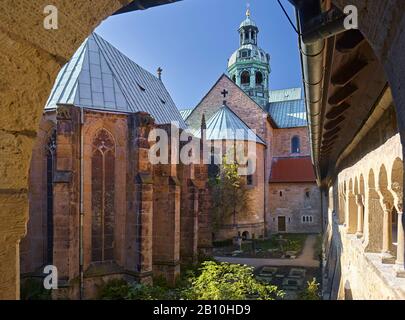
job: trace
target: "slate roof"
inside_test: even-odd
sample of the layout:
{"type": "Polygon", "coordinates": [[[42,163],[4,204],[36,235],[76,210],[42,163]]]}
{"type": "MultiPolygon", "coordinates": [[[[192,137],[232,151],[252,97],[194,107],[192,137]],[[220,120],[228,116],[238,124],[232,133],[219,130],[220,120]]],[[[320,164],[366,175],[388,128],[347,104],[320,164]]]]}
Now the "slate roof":
{"type": "Polygon", "coordinates": [[[270,177],[270,183],[291,182],[315,182],[316,179],[312,162],[310,157],[292,157],[288,158],[273,158],[272,163],[270,177]]]}
{"type": "Polygon", "coordinates": [[[129,113],[143,111],[152,115],[155,119],[157,124],[166,124],[176,120],[182,129],[187,127],[177,108],[161,80],[142,68],[97,34],[93,32],[79,48],[68,63],[63,67],[59,74],[46,104],[45,109],[55,108],[57,104],[71,104],[79,107],[102,110],[129,113]]]}
{"type": "MultiPolygon", "coordinates": [[[[206,122],[206,140],[231,140],[248,141],[252,141],[266,145],[266,143],[249,128],[230,108],[224,105],[206,122]]],[[[199,129],[194,131],[194,135],[199,138],[201,138],[201,129],[199,129]]]]}

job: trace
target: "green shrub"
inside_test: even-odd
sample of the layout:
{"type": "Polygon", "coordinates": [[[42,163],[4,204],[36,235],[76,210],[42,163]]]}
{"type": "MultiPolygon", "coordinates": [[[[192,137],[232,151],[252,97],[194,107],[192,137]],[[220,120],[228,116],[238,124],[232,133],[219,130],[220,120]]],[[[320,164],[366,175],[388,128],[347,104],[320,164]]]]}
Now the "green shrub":
{"type": "Polygon", "coordinates": [[[130,284],[123,280],[119,279],[111,280],[101,287],[98,299],[107,300],[170,300],[178,298],[178,293],[176,289],[169,288],[163,281],[156,280],[157,284],[153,285],[137,283],[130,284]]]}
{"type": "Polygon", "coordinates": [[[313,279],[310,283],[308,280],[307,284],[307,288],[299,295],[299,299],[302,300],[320,300],[320,296],[319,291],[320,284],[318,283],[317,282],[315,278],[313,278],[313,279]]]}
{"type": "Polygon", "coordinates": [[[140,283],[132,285],[127,299],[132,300],[173,300],[178,298],[178,295],[175,289],[170,289],[156,285],[138,284],[140,283]]]}
{"type": "Polygon", "coordinates": [[[98,299],[107,300],[122,300],[126,299],[129,294],[131,289],[131,285],[126,282],[125,280],[121,279],[114,279],[109,281],[100,288],[99,292],[98,299]]]}
{"type": "Polygon", "coordinates": [[[48,290],[44,288],[43,284],[43,280],[40,278],[30,278],[26,279],[21,282],[20,295],[21,300],[51,300],[51,290],[48,290]]]}
{"type": "Polygon", "coordinates": [[[271,300],[283,296],[282,292],[277,290],[277,287],[265,284],[255,279],[252,267],[226,263],[219,263],[212,261],[203,262],[200,275],[190,278],[190,286],[182,292],[184,298],[192,300],[235,300],[262,299],[271,300]]]}

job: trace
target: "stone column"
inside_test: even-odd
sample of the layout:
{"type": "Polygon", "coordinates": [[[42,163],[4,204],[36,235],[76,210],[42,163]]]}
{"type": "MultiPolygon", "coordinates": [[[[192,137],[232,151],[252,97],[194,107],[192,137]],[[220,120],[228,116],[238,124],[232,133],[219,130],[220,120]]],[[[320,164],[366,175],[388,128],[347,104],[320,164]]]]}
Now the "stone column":
{"type": "Polygon", "coordinates": [[[363,197],[360,195],[356,195],[357,213],[357,230],[356,234],[357,238],[361,238],[363,235],[364,217],[364,206],[363,197]]]}
{"type": "Polygon", "coordinates": [[[57,111],[56,150],[56,169],[54,173],[54,197],[53,220],[54,231],[53,234],[53,264],[58,268],[58,285],[59,289],[53,292],[53,297],[68,297],[71,299],[79,299],[79,286],[71,285],[70,281],[79,275],[79,196],[80,192],[79,161],[80,157],[79,152],[79,137],[80,111],[78,108],[70,106],[58,106],[57,111]]]}
{"type": "Polygon", "coordinates": [[[355,234],[357,229],[356,224],[357,226],[357,211],[356,200],[355,196],[352,192],[348,192],[347,194],[346,211],[346,220],[345,218],[346,224],[346,232],[349,234],[355,234]]]}
{"type": "Polygon", "coordinates": [[[383,211],[383,232],[382,253],[382,262],[385,263],[390,263],[388,264],[394,263],[395,258],[393,256],[391,251],[392,237],[392,227],[391,223],[392,219],[392,211],[388,207],[384,206],[383,211]]]}
{"type": "Polygon", "coordinates": [[[212,251],[212,224],[210,212],[211,206],[211,197],[209,192],[208,183],[208,165],[201,164],[196,166],[195,171],[195,175],[196,179],[195,182],[198,189],[198,252],[203,255],[211,255],[212,251]]]}
{"type": "Polygon", "coordinates": [[[181,233],[180,242],[180,256],[182,263],[193,263],[197,262],[198,227],[198,189],[195,184],[193,179],[187,179],[183,180],[183,184],[181,196],[181,216],[180,235],[181,233]]]}
{"type": "Polygon", "coordinates": [[[377,191],[379,195],[380,200],[380,204],[383,212],[383,216],[382,227],[383,227],[382,234],[382,249],[381,251],[382,263],[386,263],[389,264],[394,263],[395,259],[392,254],[391,248],[392,244],[392,209],[393,207],[392,202],[392,198],[391,193],[381,189],[377,191]]]}
{"type": "Polygon", "coordinates": [[[174,145],[176,137],[172,140],[171,134],[177,129],[166,126],[159,126],[160,129],[164,129],[168,134],[170,143],[169,152],[170,157],[169,164],[160,164],[154,165],[154,209],[153,226],[154,230],[153,235],[153,274],[157,277],[163,276],[170,285],[174,285],[176,280],[180,273],[180,183],[177,177],[178,171],[176,161],[172,156],[175,156],[178,151],[174,145]]]}
{"type": "Polygon", "coordinates": [[[148,136],[150,131],[154,126],[154,122],[150,115],[143,112],[139,112],[132,116],[129,124],[130,140],[129,155],[130,163],[128,175],[135,185],[129,185],[129,189],[128,196],[129,200],[127,224],[127,239],[128,247],[126,268],[134,272],[139,282],[152,283],[152,257],[153,235],[153,188],[152,165],[150,164],[148,156],[149,148],[148,136]]]}
{"type": "Polygon", "coordinates": [[[19,299],[20,293],[20,287],[19,278],[20,274],[19,259],[19,241],[24,236],[25,230],[25,224],[28,219],[28,199],[26,190],[17,191],[7,190],[0,190],[0,218],[1,222],[0,227],[0,300],[7,299],[19,299]]]}
{"type": "MultiPolygon", "coordinates": [[[[404,258],[405,252],[405,246],[404,225],[404,215],[402,211],[398,210],[398,221],[397,242],[397,258],[395,262],[395,267],[397,276],[403,278],[405,278],[405,268],[404,264],[405,264],[404,258]]],[[[401,208],[399,209],[402,209],[402,205],[401,208]]]]}

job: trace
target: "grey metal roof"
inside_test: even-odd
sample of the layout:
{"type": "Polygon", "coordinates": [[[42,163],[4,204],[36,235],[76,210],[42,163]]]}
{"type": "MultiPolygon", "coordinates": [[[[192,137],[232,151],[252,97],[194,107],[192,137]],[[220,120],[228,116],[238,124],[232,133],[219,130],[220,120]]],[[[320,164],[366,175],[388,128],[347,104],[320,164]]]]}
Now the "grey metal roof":
{"type": "Polygon", "coordinates": [[[290,89],[274,90],[270,90],[269,95],[269,102],[278,102],[283,101],[298,100],[302,98],[302,92],[301,88],[288,88],[290,89]]]}
{"type": "MultiPolygon", "coordinates": [[[[231,140],[248,141],[252,141],[263,144],[267,144],[263,140],[252,131],[230,108],[224,105],[206,122],[206,140],[231,140]]],[[[194,132],[195,137],[201,138],[201,129],[199,129],[194,132]]]]}
{"type": "Polygon", "coordinates": [[[98,35],[93,32],[79,48],[68,63],[63,67],[59,74],[46,104],[45,109],[55,108],[57,104],[71,104],[79,107],[102,110],[132,113],[142,111],[149,113],[155,118],[157,124],[165,124],[177,121],[182,129],[187,127],[177,108],[161,80],[142,68],[98,35]]]}
{"type": "Polygon", "coordinates": [[[268,104],[268,112],[279,128],[284,128],[303,127],[307,126],[307,115],[305,106],[305,102],[302,98],[298,100],[294,100],[274,102],[268,104]]]}
{"type": "Polygon", "coordinates": [[[190,115],[194,109],[195,108],[189,108],[191,109],[187,109],[179,110],[181,115],[183,119],[183,120],[187,120],[187,119],[190,115]]]}

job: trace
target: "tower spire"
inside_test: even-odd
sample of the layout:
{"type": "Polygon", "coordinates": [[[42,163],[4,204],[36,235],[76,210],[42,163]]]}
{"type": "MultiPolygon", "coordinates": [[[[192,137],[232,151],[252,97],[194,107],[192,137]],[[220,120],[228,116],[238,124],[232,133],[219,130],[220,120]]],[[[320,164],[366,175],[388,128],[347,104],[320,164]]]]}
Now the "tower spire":
{"type": "Polygon", "coordinates": [[[250,18],[251,14],[250,7],[250,3],[247,3],[246,17],[249,18],[250,18]]]}

